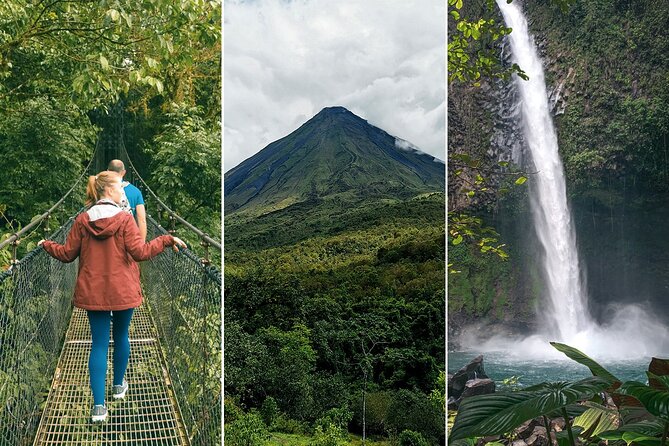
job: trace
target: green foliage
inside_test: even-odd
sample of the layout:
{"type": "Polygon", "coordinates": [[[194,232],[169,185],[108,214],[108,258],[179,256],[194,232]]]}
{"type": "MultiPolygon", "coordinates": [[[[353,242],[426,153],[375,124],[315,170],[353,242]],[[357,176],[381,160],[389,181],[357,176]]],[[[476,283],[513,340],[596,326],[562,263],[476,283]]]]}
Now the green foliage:
{"type": "MultiPolygon", "coordinates": [[[[221,191],[221,178],[220,127],[209,127],[203,116],[203,111],[199,108],[182,106],[165,115],[166,121],[157,137],[143,150],[153,152],[152,179],[157,185],[155,193],[175,209],[187,220],[205,220],[203,213],[208,213],[210,224],[220,224],[220,213],[221,191]]],[[[220,226],[215,226],[210,229],[214,235],[220,233],[220,226]]]]}
{"type": "Polygon", "coordinates": [[[348,437],[348,432],[343,429],[336,426],[332,423],[328,423],[326,426],[320,425],[316,427],[312,441],[310,442],[310,446],[340,446],[349,444],[348,437]]]}
{"type": "MultiPolygon", "coordinates": [[[[366,429],[368,434],[384,435],[390,432],[388,421],[389,412],[393,401],[393,393],[389,391],[373,391],[366,394],[365,415],[366,429]]],[[[354,415],[353,422],[357,425],[362,426],[362,405],[361,398],[358,397],[350,403],[354,411],[354,415]]]]}
{"type": "MultiPolygon", "coordinates": [[[[284,220],[275,215],[235,222],[229,227],[226,219],[226,236],[237,241],[226,247],[225,293],[226,329],[225,334],[226,394],[239,397],[246,407],[260,407],[269,395],[275,399],[282,414],[275,418],[271,430],[291,433],[304,430],[302,421],[320,425],[319,442],[336,436],[329,423],[318,422],[335,408],[353,412],[350,430],[362,432],[362,397],[366,376],[367,431],[383,435],[402,431],[388,423],[388,416],[395,410],[414,410],[413,423],[417,424],[424,408],[428,408],[428,419],[438,419],[441,407],[428,397],[443,370],[444,294],[444,264],[443,199],[442,195],[386,204],[375,202],[348,209],[344,221],[326,216],[336,208],[316,208],[313,214],[303,214],[306,220],[323,219],[322,234],[299,233],[302,226],[287,226],[290,218],[272,229],[280,239],[283,232],[295,238],[289,243],[262,250],[247,241],[260,229],[284,220]],[[411,404],[394,402],[396,391],[403,388],[416,388],[411,404]]],[[[428,437],[431,424],[408,427],[428,437]]]]}
{"type": "Polygon", "coordinates": [[[272,426],[275,419],[279,413],[278,406],[275,399],[271,396],[266,398],[261,407],[260,412],[264,422],[268,426],[272,426]]]}
{"type": "Polygon", "coordinates": [[[429,443],[425,439],[419,432],[415,432],[410,430],[405,430],[400,433],[399,438],[399,446],[429,446],[429,443]]]}
{"type": "Polygon", "coordinates": [[[226,365],[224,369],[224,379],[226,391],[226,395],[235,395],[244,400],[260,398],[256,393],[260,387],[263,374],[262,365],[266,363],[267,347],[256,337],[243,331],[241,325],[227,317],[224,321],[225,325],[224,348],[226,365]]]}
{"type": "Polygon", "coordinates": [[[482,254],[479,249],[467,244],[463,244],[449,248],[449,261],[457,265],[459,269],[459,274],[449,274],[448,278],[449,300],[449,311],[496,318],[499,314],[504,315],[507,311],[505,305],[507,301],[507,296],[511,294],[514,288],[513,277],[511,273],[511,264],[507,262],[501,262],[495,257],[482,254]]]}
{"type": "Polygon", "coordinates": [[[628,423],[621,426],[618,429],[601,432],[598,436],[603,439],[611,441],[620,440],[624,440],[628,442],[634,438],[639,436],[650,437],[659,437],[663,432],[665,423],[660,420],[654,419],[656,420],[647,420],[634,423],[628,423]],[[625,436],[626,433],[630,433],[634,436],[625,436]]]}
{"type": "Polygon", "coordinates": [[[612,384],[621,381],[595,361],[577,349],[561,343],[555,342],[550,342],[551,346],[563,353],[568,357],[573,360],[588,367],[594,376],[597,376],[609,381],[612,384]]]}
{"type": "MultiPolygon", "coordinates": [[[[505,244],[497,244],[499,235],[493,228],[485,226],[482,219],[468,214],[462,213],[448,212],[448,221],[449,241],[454,246],[460,245],[465,239],[476,244],[482,253],[486,253],[490,252],[498,255],[500,259],[505,260],[508,256],[504,249],[505,244]]],[[[454,273],[460,272],[453,268],[453,262],[449,266],[449,272],[454,273]]]]}
{"type": "Polygon", "coordinates": [[[394,393],[387,420],[388,426],[388,430],[396,432],[401,432],[405,430],[411,430],[419,433],[427,440],[432,443],[438,443],[443,442],[445,428],[444,423],[444,414],[441,408],[434,405],[427,395],[417,392],[413,392],[406,389],[401,389],[394,393]]]}
{"type": "Polygon", "coordinates": [[[256,412],[252,411],[242,415],[231,423],[226,423],[224,427],[225,431],[224,441],[229,444],[241,446],[260,446],[265,445],[269,437],[267,427],[263,422],[262,417],[256,412]]]}
{"type": "Polygon", "coordinates": [[[669,422],[669,393],[666,389],[662,390],[657,390],[638,382],[630,381],[624,383],[618,390],[620,394],[631,396],[635,398],[653,415],[665,421],[669,422]]]}
{"type": "Polygon", "coordinates": [[[588,408],[585,412],[574,419],[573,426],[583,428],[582,437],[593,438],[598,436],[603,432],[615,429],[618,425],[620,421],[618,411],[592,402],[585,403],[588,408]]]}
{"type": "MultiPolygon", "coordinates": [[[[21,222],[25,226],[33,216],[43,213],[59,198],[67,192],[81,173],[92,152],[95,130],[86,116],[71,106],[64,107],[52,99],[38,97],[19,104],[16,110],[6,111],[0,110],[0,150],[3,154],[0,160],[0,170],[4,173],[0,178],[0,188],[3,192],[1,200],[5,206],[4,217],[11,222],[21,222]]],[[[83,205],[82,186],[74,194],[73,200],[68,202],[68,210],[73,212],[83,205]]]]}
{"type": "Polygon", "coordinates": [[[268,355],[263,366],[265,371],[263,379],[264,387],[269,395],[274,395],[280,408],[289,415],[298,419],[307,419],[311,413],[312,396],[310,382],[310,376],[313,372],[316,358],[310,339],[311,332],[305,325],[297,324],[289,331],[283,331],[273,327],[264,328],[259,330],[258,335],[261,341],[267,348],[268,355]]]}
{"type": "Polygon", "coordinates": [[[436,381],[435,386],[430,395],[430,399],[436,407],[441,407],[444,413],[446,413],[446,375],[446,371],[440,371],[439,375],[436,381]]]}
{"type": "Polygon", "coordinates": [[[2,79],[0,101],[9,104],[38,93],[61,99],[73,100],[84,109],[113,103],[133,90],[143,91],[150,95],[163,94],[169,89],[177,96],[185,89],[190,77],[203,63],[203,47],[211,48],[211,54],[206,53],[208,58],[218,58],[221,2],[201,0],[182,2],[177,9],[167,0],[125,1],[103,1],[93,6],[86,2],[70,2],[26,3],[15,0],[7,0],[0,8],[0,75],[2,79]]]}
{"type": "Polygon", "coordinates": [[[620,440],[624,441],[627,446],[634,444],[642,446],[659,446],[663,445],[660,439],[655,437],[645,435],[634,432],[626,431],[627,432],[605,433],[601,434],[601,438],[605,440],[612,441],[620,440]]]}
{"type": "Polygon", "coordinates": [[[487,1],[487,10],[483,17],[472,19],[465,18],[462,14],[463,0],[448,0],[450,32],[448,44],[448,76],[449,82],[456,81],[471,83],[478,87],[482,78],[490,78],[497,77],[506,79],[513,73],[517,73],[520,77],[527,78],[518,65],[514,64],[511,68],[504,68],[500,61],[499,50],[495,44],[502,37],[510,33],[511,29],[499,23],[493,18],[494,4],[493,0],[487,1]]]}
{"type": "MultiPolygon", "coordinates": [[[[212,123],[205,120],[205,109],[183,104],[172,104],[172,110],[164,116],[165,121],[152,141],[143,143],[142,151],[151,155],[150,171],[152,184],[157,185],[153,189],[163,202],[179,215],[213,238],[221,239],[221,141],[220,124],[217,119],[212,123]]],[[[199,236],[185,229],[177,232],[195,252],[201,252],[199,236]]],[[[211,247],[209,251],[213,265],[221,265],[220,252],[211,247]]]]}
{"type": "Polygon", "coordinates": [[[508,391],[512,391],[519,390],[523,387],[521,386],[520,381],[521,376],[512,376],[502,380],[499,384],[499,388],[508,391]]]}
{"type": "Polygon", "coordinates": [[[452,429],[449,438],[455,440],[475,436],[497,435],[509,432],[527,420],[551,413],[568,405],[587,399],[609,387],[610,382],[596,376],[573,382],[543,383],[514,393],[498,393],[465,398],[460,406],[452,429]]]}
{"type": "Polygon", "coordinates": [[[349,443],[348,424],[351,420],[353,416],[352,412],[345,408],[333,408],[326,412],[323,417],[319,418],[315,423],[315,429],[314,438],[311,444],[315,446],[337,446],[349,443]]]}
{"type": "MultiPolygon", "coordinates": [[[[226,215],[225,221],[226,229],[225,234],[226,252],[249,251],[258,251],[301,243],[318,242],[319,238],[357,231],[373,231],[383,237],[407,227],[421,228],[425,226],[434,227],[439,220],[442,233],[445,198],[444,193],[435,193],[428,196],[415,197],[409,200],[361,200],[355,197],[341,197],[323,201],[315,206],[309,203],[298,203],[282,210],[265,214],[257,218],[241,214],[226,215]]],[[[359,254],[361,250],[365,251],[365,245],[361,245],[351,254],[359,254]]]]}
{"type": "Polygon", "coordinates": [[[310,430],[306,422],[302,422],[292,419],[288,417],[283,413],[279,413],[275,418],[271,427],[272,432],[280,432],[289,434],[304,435],[310,430]]]}
{"type": "Polygon", "coordinates": [[[346,431],[346,429],[353,416],[352,412],[346,408],[333,408],[328,410],[324,415],[315,422],[315,426],[320,426],[324,428],[331,424],[346,431]]]}
{"type": "Polygon", "coordinates": [[[560,412],[567,423],[565,431],[555,433],[559,444],[575,446],[577,437],[590,444],[604,440],[613,441],[624,441],[627,445],[636,444],[651,446],[665,445],[669,425],[669,387],[665,386],[669,382],[665,360],[654,359],[649,368],[653,370],[648,372],[654,387],[633,381],[625,382],[619,387],[620,382],[593,360],[574,348],[562,344],[552,343],[554,347],[576,361],[589,367],[595,376],[577,382],[557,383],[544,383],[511,393],[498,393],[467,398],[463,401],[455,418],[449,437],[451,444],[473,441],[474,437],[507,434],[525,421],[540,416],[554,416],[560,412]],[[627,422],[624,415],[631,409],[638,410],[639,402],[647,412],[641,413],[643,421],[627,422]],[[601,393],[608,394],[614,398],[603,395],[603,405],[595,402],[601,393]],[[574,417],[572,424],[569,417],[574,417]]]}
{"type": "Polygon", "coordinates": [[[244,415],[243,411],[232,398],[227,398],[227,396],[224,400],[224,417],[227,423],[231,423],[244,415]]]}

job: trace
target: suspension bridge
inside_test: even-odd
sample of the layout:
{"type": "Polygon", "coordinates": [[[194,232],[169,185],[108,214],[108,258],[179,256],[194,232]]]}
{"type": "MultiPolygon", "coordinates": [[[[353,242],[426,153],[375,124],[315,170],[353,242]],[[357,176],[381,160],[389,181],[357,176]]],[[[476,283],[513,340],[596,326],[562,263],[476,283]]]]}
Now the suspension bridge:
{"type": "MultiPolygon", "coordinates": [[[[86,312],[73,307],[72,302],[78,262],[65,264],[53,259],[41,248],[34,249],[20,259],[16,258],[17,244],[39,225],[48,226],[49,218],[93,167],[99,167],[102,158],[109,157],[109,151],[98,150],[99,140],[89,165],[69,191],[50,209],[0,244],[0,248],[11,245],[14,253],[11,267],[0,274],[0,446],[47,445],[134,445],[199,446],[221,444],[221,274],[209,261],[209,248],[221,250],[221,245],[167,207],[142,179],[122,147],[124,157],[133,179],[158,211],[155,218],[147,211],[147,240],[168,232],[158,221],[161,215],[168,215],[170,226],[179,223],[198,237],[205,249],[204,258],[187,249],[175,253],[169,248],[154,259],[140,263],[144,302],[135,312],[130,329],[131,355],[126,375],[130,388],[124,400],[111,400],[111,376],[107,376],[109,416],[104,424],[90,423],[90,409],[93,401],[89,385],[88,356],[92,345],[86,312]]],[[[63,244],[76,214],[46,238],[63,244]]],[[[111,340],[108,359],[110,372],[114,345],[111,340]]]]}

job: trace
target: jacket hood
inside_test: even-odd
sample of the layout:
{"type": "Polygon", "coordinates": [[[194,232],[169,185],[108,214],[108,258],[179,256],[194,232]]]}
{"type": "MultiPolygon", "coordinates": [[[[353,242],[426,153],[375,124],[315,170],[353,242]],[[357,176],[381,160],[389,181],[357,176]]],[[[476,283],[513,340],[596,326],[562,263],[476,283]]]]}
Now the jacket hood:
{"type": "Polygon", "coordinates": [[[107,203],[97,204],[83,214],[82,225],[90,232],[92,236],[98,239],[105,239],[112,236],[121,229],[128,215],[119,208],[107,203]]]}

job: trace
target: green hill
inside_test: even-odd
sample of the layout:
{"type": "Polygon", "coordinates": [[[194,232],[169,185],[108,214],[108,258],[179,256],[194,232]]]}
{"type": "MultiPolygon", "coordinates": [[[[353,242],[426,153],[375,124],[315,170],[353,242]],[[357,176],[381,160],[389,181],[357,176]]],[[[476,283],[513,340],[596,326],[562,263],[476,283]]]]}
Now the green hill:
{"type": "Polygon", "coordinates": [[[226,435],[234,436],[253,425],[259,435],[265,430],[292,436],[347,436],[346,431],[362,433],[362,399],[365,394],[365,426],[367,434],[387,438],[408,429],[420,433],[431,444],[443,444],[443,400],[429,396],[443,387],[445,314],[444,297],[445,216],[444,165],[429,155],[397,147],[395,138],[340,107],[325,109],[290,135],[272,144],[228,173],[225,178],[225,353],[226,435]]]}

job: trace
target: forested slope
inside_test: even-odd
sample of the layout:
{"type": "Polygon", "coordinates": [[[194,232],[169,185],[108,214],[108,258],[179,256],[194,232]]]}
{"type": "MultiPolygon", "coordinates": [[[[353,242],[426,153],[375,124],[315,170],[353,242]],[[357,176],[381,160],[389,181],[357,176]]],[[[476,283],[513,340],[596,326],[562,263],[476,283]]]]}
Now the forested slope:
{"type": "Polygon", "coordinates": [[[326,109],[290,135],[275,142],[225,175],[226,197],[232,205],[225,218],[225,354],[226,438],[241,441],[252,435],[302,435],[311,444],[349,443],[350,432],[381,437],[420,436],[430,444],[440,444],[444,434],[444,247],[444,165],[433,157],[396,147],[394,138],[343,108],[326,109]]]}

